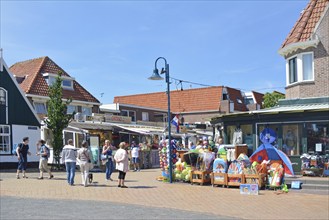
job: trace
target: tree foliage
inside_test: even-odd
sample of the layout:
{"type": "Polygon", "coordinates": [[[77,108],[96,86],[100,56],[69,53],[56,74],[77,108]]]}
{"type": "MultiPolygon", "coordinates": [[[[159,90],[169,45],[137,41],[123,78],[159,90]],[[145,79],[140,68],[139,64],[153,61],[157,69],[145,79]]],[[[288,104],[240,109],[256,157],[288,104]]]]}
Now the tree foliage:
{"type": "Polygon", "coordinates": [[[271,93],[266,93],[264,96],[264,102],[263,106],[264,108],[268,108],[273,107],[277,105],[279,100],[285,98],[285,95],[275,91],[271,93]]]}
{"type": "Polygon", "coordinates": [[[48,110],[48,116],[45,122],[47,126],[51,131],[53,135],[52,144],[54,155],[55,161],[59,156],[63,147],[63,131],[68,125],[70,121],[73,117],[75,113],[71,114],[67,114],[67,107],[72,101],[72,99],[68,99],[67,101],[62,101],[62,80],[61,78],[62,72],[59,72],[53,85],[49,86],[49,96],[50,100],[47,102],[48,110]]]}

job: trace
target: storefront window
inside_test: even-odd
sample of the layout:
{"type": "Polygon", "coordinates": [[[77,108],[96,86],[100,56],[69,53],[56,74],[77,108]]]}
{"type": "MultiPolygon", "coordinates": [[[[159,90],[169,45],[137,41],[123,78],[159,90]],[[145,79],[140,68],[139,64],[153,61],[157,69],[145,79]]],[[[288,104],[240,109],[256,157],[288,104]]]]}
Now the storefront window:
{"type": "Polygon", "coordinates": [[[260,140],[259,141],[259,136],[260,134],[266,127],[271,129],[276,132],[277,137],[273,144],[279,149],[281,149],[282,143],[279,143],[279,129],[280,125],[278,124],[259,124],[261,125],[257,125],[257,132],[258,140],[256,140],[256,144],[257,142],[258,144],[256,147],[256,148],[260,146],[262,144],[260,140]]]}
{"type": "Polygon", "coordinates": [[[307,152],[311,154],[316,153],[325,154],[329,154],[329,136],[328,138],[329,127],[328,123],[307,123],[307,152]]]}
{"type": "Polygon", "coordinates": [[[66,145],[67,144],[69,139],[73,139],[71,140],[75,139],[73,137],[73,132],[64,132],[64,143],[65,141],[64,145],[66,145]]]}
{"type": "Polygon", "coordinates": [[[283,142],[282,147],[282,151],[288,155],[288,156],[299,155],[300,155],[301,149],[302,129],[302,125],[294,124],[288,124],[282,126],[282,136],[283,142]]]}
{"type": "Polygon", "coordinates": [[[233,144],[234,133],[239,130],[240,131],[242,132],[242,144],[246,144],[250,147],[252,148],[253,142],[252,133],[253,135],[252,129],[252,125],[248,125],[250,124],[246,125],[240,125],[239,127],[237,126],[227,126],[227,133],[228,143],[233,144]]]}

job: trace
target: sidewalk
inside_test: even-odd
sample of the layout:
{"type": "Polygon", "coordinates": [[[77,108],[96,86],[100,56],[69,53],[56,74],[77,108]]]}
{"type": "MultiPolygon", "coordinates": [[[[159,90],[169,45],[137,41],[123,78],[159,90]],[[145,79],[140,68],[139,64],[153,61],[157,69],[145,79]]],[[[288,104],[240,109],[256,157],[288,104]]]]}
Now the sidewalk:
{"type": "MultiPolygon", "coordinates": [[[[239,190],[231,188],[229,189],[219,187],[203,186],[180,183],[169,184],[156,181],[156,177],[160,175],[160,169],[151,169],[138,172],[127,172],[127,183],[128,189],[122,189],[117,187],[116,181],[112,181],[105,182],[105,173],[94,173],[94,182],[92,186],[86,188],[81,186],[81,176],[77,171],[75,180],[76,186],[69,186],[65,180],[66,176],[64,172],[60,172],[54,173],[55,177],[53,180],[37,180],[38,173],[29,173],[29,178],[16,180],[15,173],[4,172],[0,174],[0,192],[1,196],[11,196],[41,199],[76,200],[81,201],[106,201],[125,204],[140,205],[147,207],[170,208],[187,211],[191,211],[221,216],[235,217],[247,219],[328,219],[329,215],[328,211],[329,201],[328,195],[318,195],[302,193],[298,193],[291,191],[287,194],[276,195],[273,191],[260,191],[260,196],[254,196],[240,195],[239,190]]],[[[112,177],[117,180],[117,173],[114,173],[112,177]]]]}

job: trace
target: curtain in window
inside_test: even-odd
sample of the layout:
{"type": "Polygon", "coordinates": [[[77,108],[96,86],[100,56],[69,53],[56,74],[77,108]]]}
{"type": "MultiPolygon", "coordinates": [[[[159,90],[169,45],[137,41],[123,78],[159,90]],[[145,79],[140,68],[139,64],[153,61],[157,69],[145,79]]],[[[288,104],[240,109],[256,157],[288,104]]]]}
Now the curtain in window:
{"type": "Polygon", "coordinates": [[[303,80],[313,80],[313,55],[311,54],[305,54],[302,56],[303,64],[303,80]]]}

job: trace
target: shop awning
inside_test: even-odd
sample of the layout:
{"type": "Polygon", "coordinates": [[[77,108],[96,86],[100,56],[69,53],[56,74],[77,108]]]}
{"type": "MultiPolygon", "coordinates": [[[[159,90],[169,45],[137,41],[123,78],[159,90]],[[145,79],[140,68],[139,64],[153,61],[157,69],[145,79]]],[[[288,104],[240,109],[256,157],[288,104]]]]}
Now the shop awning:
{"type": "Polygon", "coordinates": [[[111,126],[119,128],[136,133],[145,135],[158,134],[163,134],[165,128],[152,126],[136,125],[118,124],[114,123],[110,123],[111,125],[111,126]]]}
{"type": "Polygon", "coordinates": [[[271,113],[290,112],[295,112],[314,111],[323,111],[328,110],[329,112],[329,103],[318,103],[316,104],[305,104],[297,105],[283,106],[273,107],[275,108],[263,109],[249,112],[252,114],[255,113],[271,113]]]}
{"type": "Polygon", "coordinates": [[[113,126],[109,123],[98,123],[80,122],[71,122],[69,125],[69,127],[73,128],[89,130],[112,130],[113,128],[113,126]]]}

